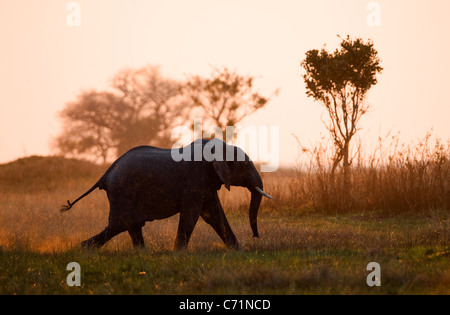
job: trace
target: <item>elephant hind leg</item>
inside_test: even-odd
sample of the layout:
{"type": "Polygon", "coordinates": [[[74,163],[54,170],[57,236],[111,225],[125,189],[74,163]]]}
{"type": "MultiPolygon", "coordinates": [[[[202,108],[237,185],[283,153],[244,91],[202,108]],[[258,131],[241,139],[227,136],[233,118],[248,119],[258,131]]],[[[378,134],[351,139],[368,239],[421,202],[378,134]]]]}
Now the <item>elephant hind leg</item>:
{"type": "Polygon", "coordinates": [[[97,249],[101,247],[112,238],[118,234],[124,231],[124,229],[114,228],[108,226],[101,232],[95,236],[89,239],[82,242],[81,244],[82,248],[95,248],[97,249]]]}
{"type": "Polygon", "coordinates": [[[133,246],[136,248],[145,248],[144,237],[143,239],[142,229],[142,225],[139,225],[132,228],[128,229],[129,234],[132,240],[133,246]]]}

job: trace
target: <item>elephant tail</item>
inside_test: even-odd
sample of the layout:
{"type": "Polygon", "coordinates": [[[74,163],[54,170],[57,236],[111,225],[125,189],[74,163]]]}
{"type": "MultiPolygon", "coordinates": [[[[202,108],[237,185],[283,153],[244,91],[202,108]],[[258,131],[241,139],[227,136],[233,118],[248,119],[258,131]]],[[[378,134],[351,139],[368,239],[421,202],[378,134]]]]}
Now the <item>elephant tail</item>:
{"type": "Polygon", "coordinates": [[[60,207],[60,212],[65,212],[69,210],[79,201],[88,195],[96,189],[98,188],[101,189],[106,190],[107,188],[106,181],[107,183],[107,178],[110,172],[114,169],[116,165],[121,159],[121,157],[115,161],[97,182],[94,186],[93,186],[86,192],[78,198],[73,202],[71,203],[68,199],[67,201],[67,205],[64,205],[60,207]]]}
{"type": "Polygon", "coordinates": [[[93,186],[86,192],[75,200],[74,202],[69,202],[71,201],[67,200],[67,205],[64,205],[60,207],[60,212],[65,212],[69,210],[79,201],[91,193],[96,189],[98,188],[102,189],[104,185],[104,182],[105,176],[101,176],[103,177],[93,186]]]}

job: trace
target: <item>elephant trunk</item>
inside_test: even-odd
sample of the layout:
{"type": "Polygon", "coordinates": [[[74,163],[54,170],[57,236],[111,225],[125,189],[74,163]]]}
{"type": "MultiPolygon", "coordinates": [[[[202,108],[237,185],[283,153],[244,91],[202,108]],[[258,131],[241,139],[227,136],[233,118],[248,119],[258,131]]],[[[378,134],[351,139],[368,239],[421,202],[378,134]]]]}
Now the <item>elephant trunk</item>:
{"type": "Polygon", "coordinates": [[[251,199],[249,211],[250,225],[253,232],[253,237],[259,237],[258,229],[257,224],[257,218],[259,207],[261,202],[262,196],[259,192],[254,189],[251,189],[251,199]]]}
{"type": "Polygon", "coordinates": [[[261,178],[255,167],[248,179],[249,181],[246,187],[248,188],[251,193],[251,198],[249,210],[250,225],[253,232],[253,237],[259,237],[258,229],[257,224],[257,217],[260,204],[263,196],[269,198],[273,198],[269,195],[263,191],[263,186],[261,178]]]}

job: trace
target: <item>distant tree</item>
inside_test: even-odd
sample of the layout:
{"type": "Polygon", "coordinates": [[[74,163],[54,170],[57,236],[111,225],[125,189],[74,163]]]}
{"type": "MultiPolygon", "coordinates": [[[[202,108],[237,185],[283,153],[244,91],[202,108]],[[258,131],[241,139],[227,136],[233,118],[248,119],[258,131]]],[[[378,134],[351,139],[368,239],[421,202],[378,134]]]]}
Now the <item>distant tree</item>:
{"type": "Polygon", "coordinates": [[[175,126],[183,123],[188,119],[189,109],[181,93],[182,83],[174,80],[162,77],[158,67],[150,66],[138,69],[126,69],[121,71],[113,78],[112,83],[113,87],[120,92],[123,99],[130,108],[130,113],[123,122],[124,127],[117,136],[119,140],[118,151],[119,155],[125,152],[129,149],[140,144],[151,144],[155,146],[164,147],[170,146],[171,129],[175,126]]]}
{"type": "Polygon", "coordinates": [[[267,105],[271,97],[265,97],[254,91],[253,83],[254,77],[240,75],[224,67],[222,68],[214,68],[210,77],[206,78],[196,75],[189,78],[184,88],[186,94],[195,107],[200,108],[208,123],[218,127],[222,130],[224,140],[226,140],[226,133],[225,131],[227,126],[234,126],[253,113],[267,105]]]}
{"type": "Polygon", "coordinates": [[[335,154],[332,169],[332,177],[339,163],[343,162],[344,178],[347,185],[349,180],[349,168],[351,164],[350,145],[352,139],[359,129],[358,124],[362,116],[368,112],[369,106],[365,101],[367,93],[371,87],[377,83],[377,74],[381,73],[383,69],[380,65],[380,59],[372,41],[365,42],[360,38],[352,39],[348,36],[340,44],[340,48],[331,53],[322,48],[320,51],[316,49],[307,51],[305,60],[301,62],[301,66],[306,72],[303,76],[307,90],[306,94],[322,104],[326,109],[330,118],[328,122],[324,122],[333,140],[335,148],[335,154]]]}
{"type": "Polygon", "coordinates": [[[170,129],[180,120],[185,120],[187,116],[181,96],[180,83],[170,79],[163,78],[160,74],[158,68],[149,66],[135,70],[131,69],[123,70],[116,74],[112,81],[113,92],[84,91],[80,94],[75,102],[68,103],[66,107],[60,114],[64,127],[63,132],[57,137],[54,145],[60,153],[65,154],[92,156],[105,162],[112,158],[116,158],[131,148],[140,145],[152,144],[156,146],[165,147],[170,145],[170,129]]]}
{"type": "Polygon", "coordinates": [[[112,152],[118,145],[117,140],[114,136],[121,127],[120,125],[122,117],[124,117],[128,111],[128,105],[123,101],[121,97],[109,92],[85,91],[78,96],[76,101],[68,103],[63,111],[59,114],[63,124],[63,131],[56,139],[54,145],[59,152],[65,155],[89,156],[101,159],[104,163],[116,152],[112,152]]]}

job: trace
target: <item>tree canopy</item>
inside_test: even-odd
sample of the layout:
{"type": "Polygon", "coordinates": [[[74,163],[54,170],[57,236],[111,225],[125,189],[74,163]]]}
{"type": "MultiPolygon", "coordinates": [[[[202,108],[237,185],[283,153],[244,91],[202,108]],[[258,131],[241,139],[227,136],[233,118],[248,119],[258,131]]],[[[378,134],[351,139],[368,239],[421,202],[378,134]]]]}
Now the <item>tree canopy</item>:
{"type": "Polygon", "coordinates": [[[255,91],[254,84],[254,76],[241,75],[225,67],[221,68],[213,68],[212,74],[206,78],[196,75],[189,78],[184,88],[186,94],[194,106],[201,109],[205,119],[210,124],[219,127],[222,131],[225,141],[225,128],[228,126],[235,126],[245,118],[267,105],[271,98],[262,95],[255,91]]]}
{"type": "Polygon", "coordinates": [[[94,156],[105,162],[109,159],[117,157],[136,146],[150,144],[162,147],[170,147],[170,131],[179,119],[184,120],[186,115],[181,97],[180,82],[162,77],[158,68],[150,66],[138,69],[126,69],[117,73],[112,80],[113,91],[84,91],[78,96],[76,101],[68,103],[66,107],[60,114],[64,127],[63,132],[55,139],[55,147],[63,154],[94,156]]]}

